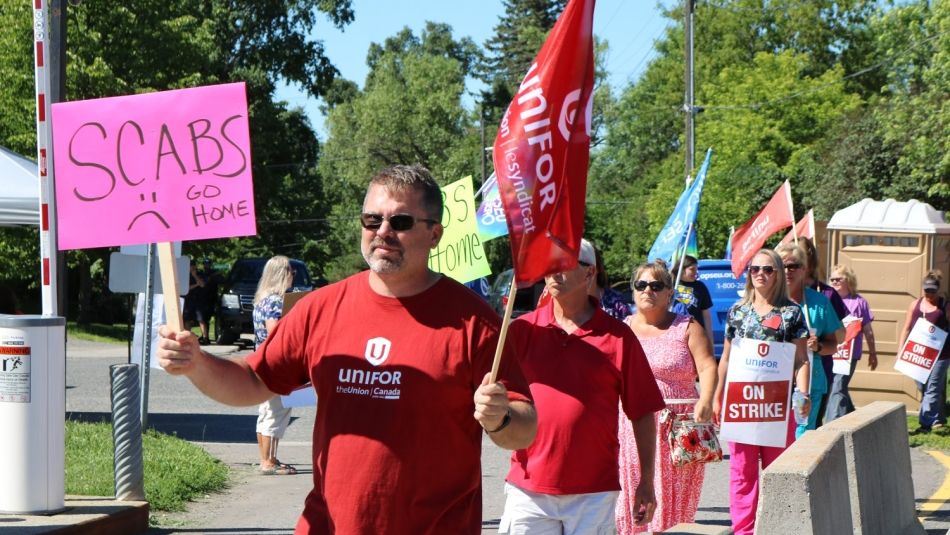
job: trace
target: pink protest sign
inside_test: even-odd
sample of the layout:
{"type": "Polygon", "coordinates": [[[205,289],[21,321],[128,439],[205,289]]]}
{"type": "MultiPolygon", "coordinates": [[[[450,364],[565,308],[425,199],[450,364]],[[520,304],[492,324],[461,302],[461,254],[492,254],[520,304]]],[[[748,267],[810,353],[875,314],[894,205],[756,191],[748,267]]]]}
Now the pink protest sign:
{"type": "Polygon", "coordinates": [[[52,105],[59,249],[70,249],[252,235],[256,234],[247,105],[244,82],[52,105]]]}

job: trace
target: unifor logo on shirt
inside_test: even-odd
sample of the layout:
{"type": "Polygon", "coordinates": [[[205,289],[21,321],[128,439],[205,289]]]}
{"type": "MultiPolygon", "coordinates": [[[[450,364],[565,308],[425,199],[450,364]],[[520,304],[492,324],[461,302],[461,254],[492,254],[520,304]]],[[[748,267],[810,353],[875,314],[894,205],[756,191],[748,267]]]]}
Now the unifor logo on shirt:
{"type": "Polygon", "coordinates": [[[368,340],[366,346],[364,355],[367,361],[368,361],[375,366],[378,366],[387,360],[392,344],[388,339],[381,337],[377,337],[368,340]]]}
{"type": "MultiPolygon", "coordinates": [[[[400,399],[401,393],[401,371],[384,368],[379,369],[341,368],[338,373],[338,383],[335,390],[337,394],[361,396],[379,399],[396,400],[400,399]]],[[[380,366],[389,358],[392,342],[382,336],[367,340],[364,352],[364,358],[375,367],[380,366]]]]}

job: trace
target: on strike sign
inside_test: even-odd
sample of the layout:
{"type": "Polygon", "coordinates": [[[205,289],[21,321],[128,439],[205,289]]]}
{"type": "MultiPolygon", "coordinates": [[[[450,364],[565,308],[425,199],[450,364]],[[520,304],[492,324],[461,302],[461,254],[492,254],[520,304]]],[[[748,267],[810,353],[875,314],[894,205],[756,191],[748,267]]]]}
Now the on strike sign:
{"type": "Polygon", "coordinates": [[[788,343],[736,338],[732,341],[722,414],[721,437],[725,440],[762,446],[785,447],[787,437],[792,375],[794,367],[795,345],[788,343]]]}
{"type": "Polygon", "coordinates": [[[854,352],[854,348],[856,337],[860,334],[863,327],[863,320],[850,315],[842,320],[846,327],[846,332],[844,341],[837,346],[837,350],[833,357],[833,373],[841,375],[851,375],[851,363],[854,352]]]}
{"type": "Polygon", "coordinates": [[[924,318],[919,318],[915,323],[896,360],[894,369],[921,383],[926,383],[932,368],[946,341],[948,333],[932,324],[924,318]]]}

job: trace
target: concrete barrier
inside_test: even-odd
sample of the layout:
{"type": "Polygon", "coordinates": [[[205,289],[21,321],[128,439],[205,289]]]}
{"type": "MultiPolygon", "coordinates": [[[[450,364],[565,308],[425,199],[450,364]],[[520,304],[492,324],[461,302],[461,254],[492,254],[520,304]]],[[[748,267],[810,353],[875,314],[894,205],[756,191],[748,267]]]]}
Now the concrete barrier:
{"type": "Polygon", "coordinates": [[[851,504],[849,497],[845,446],[840,433],[817,433],[809,432],[804,435],[762,472],[756,522],[756,532],[763,534],[844,534],[853,532],[850,510],[851,504]]]}
{"type": "Polygon", "coordinates": [[[877,401],[805,435],[814,434],[825,434],[842,438],[847,459],[847,481],[850,488],[850,509],[854,532],[868,535],[913,534],[924,534],[925,530],[917,520],[909,448],[905,404],[896,402],[877,401]]]}

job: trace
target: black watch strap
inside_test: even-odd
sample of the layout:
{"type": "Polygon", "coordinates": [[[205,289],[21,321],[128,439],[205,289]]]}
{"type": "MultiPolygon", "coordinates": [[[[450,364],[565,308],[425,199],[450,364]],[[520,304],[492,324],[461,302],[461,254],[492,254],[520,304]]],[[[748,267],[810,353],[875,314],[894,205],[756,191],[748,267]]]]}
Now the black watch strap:
{"type": "Polygon", "coordinates": [[[511,412],[509,408],[504,416],[502,421],[500,425],[496,428],[492,430],[486,430],[486,432],[491,433],[496,433],[506,428],[510,424],[511,420],[511,412]]]}

